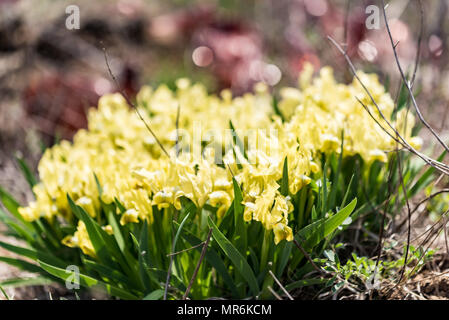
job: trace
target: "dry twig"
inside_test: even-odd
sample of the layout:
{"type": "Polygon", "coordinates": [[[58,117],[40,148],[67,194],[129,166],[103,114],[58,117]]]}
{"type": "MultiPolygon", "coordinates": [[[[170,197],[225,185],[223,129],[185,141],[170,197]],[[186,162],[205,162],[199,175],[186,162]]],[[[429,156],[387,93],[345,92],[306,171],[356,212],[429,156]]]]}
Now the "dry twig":
{"type": "Polygon", "coordinates": [[[187,300],[186,299],[196,278],[200,267],[202,262],[203,261],[208,247],[212,234],[212,228],[210,228],[200,256],[200,258],[195,269],[191,279],[187,288],[183,296],[183,300],[187,300]]]}

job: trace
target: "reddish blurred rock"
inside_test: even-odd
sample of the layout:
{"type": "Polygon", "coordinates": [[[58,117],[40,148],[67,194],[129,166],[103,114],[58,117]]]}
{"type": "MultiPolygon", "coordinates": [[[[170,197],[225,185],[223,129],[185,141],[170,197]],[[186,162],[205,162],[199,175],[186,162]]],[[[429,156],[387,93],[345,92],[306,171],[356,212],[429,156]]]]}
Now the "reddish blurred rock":
{"type": "MultiPolygon", "coordinates": [[[[14,17],[2,19],[0,15],[0,53],[7,53],[15,51],[19,49],[24,46],[26,41],[24,23],[21,17],[14,17]]],[[[1,3],[0,4],[0,11],[2,10],[1,3]]]]}
{"type": "MultiPolygon", "coordinates": [[[[29,84],[24,92],[24,104],[25,112],[46,138],[47,142],[51,143],[53,138],[58,137],[66,139],[71,139],[74,133],[79,129],[87,127],[86,111],[91,107],[96,107],[99,97],[107,93],[118,91],[113,82],[106,78],[98,76],[79,74],[71,71],[64,73],[60,72],[50,73],[42,73],[36,74],[29,80],[29,84]]],[[[130,97],[134,97],[138,89],[137,76],[136,72],[130,65],[125,65],[124,69],[118,76],[120,89],[130,97]]]]}
{"type": "Polygon", "coordinates": [[[263,43],[262,36],[251,26],[240,21],[233,21],[229,22],[215,22],[199,29],[194,33],[192,41],[195,47],[202,47],[209,48],[213,54],[213,61],[211,65],[212,70],[218,79],[221,87],[232,88],[234,92],[239,93],[246,91],[251,90],[254,83],[263,80],[259,69],[264,67],[263,58],[263,43]]]}
{"type": "Polygon", "coordinates": [[[198,6],[188,9],[184,9],[171,13],[158,16],[152,19],[148,31],[151,39],[161,44],[168,45],[172,45],[182,40],[189,40],[192,34],[199,28],[209,24],[215,20],[215,8],[210,5],[201,5],[203,6],[198,6]]]}
{"type": "Polygon", "coordinates": [[[26,114],[30,117],[33,122],[44,135],[49,144],[56,135],[65,139],[70,139],[77,129],[87,127],[86,112],[88,108],[97,104],[100,92],[98,91],[110,91],[111,87],[110,83],[106,80],[101,78],[97,79],[91,79],[81,75],[70,75],[54,73],[55,74],[36,74],[30,79],[28,87],[24,90],[24,105],[26,114]]]}
{"type": "Polygon", "coordinates": [[[162,45],[185,48],[190,47],[193,63],[199,67],[208,68],[217,79],[219,88],[231,88],[236,94],[251,90],[254,83],[263,80],[261,76],[257,76],[263,71],[257,70],[258,66],[266,68],[266,64],[263,61],[263,42],[262,35],[249,23],[239,20],[228,20],[220,18],[214,6],[206,5],[202,5],[186,9],[152,18],[149,33],[152,40],[162,45]]]}
{"type": "Polygon", "coordinates": [[[329,8],[324,15],[320,17],[320,24],[323,30],[324,35],[330,35],[338,40],[343,42],[346,36],[347,45],[346,43],[347,52],[349,56],[358,56],[358,45],[364,38],[368,30],[365,25],[366,15],[364,11],[364,7],[357,5],[353,5],[347,14],[347,21],[346,20],[346,12],[341,8],[334,6],[329,6],[329,8]],[[347,22],[346,28],[346,31],[345,28],[347,22]]]}
{"type": "Polygon", "coordinates": [[[0,5],[9,4],[14,4],[20,1],[21,0],[0,0],[0,5]]]}

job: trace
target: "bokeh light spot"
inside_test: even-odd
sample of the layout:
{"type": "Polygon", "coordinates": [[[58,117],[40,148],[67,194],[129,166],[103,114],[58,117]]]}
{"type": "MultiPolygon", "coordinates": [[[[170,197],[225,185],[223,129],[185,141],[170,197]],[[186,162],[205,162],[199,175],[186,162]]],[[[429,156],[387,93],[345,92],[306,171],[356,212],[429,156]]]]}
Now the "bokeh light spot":
{"type": "Polygon", "coordinates": [[[374,61],[378,55],[378,51],[372,42],[368,40],[363,40],[365,41],[360,42],[358,46],[358,52],[361,57],[366,60],[370,62],[374,61]]]}
{"type": "Polygon", "coordinates": [[[271,86],[275,85],[281,80],[282,74],[281,70],[275,65],[273,64],[267,64],[264,66],[263,75],[263,81],[267,84],[271,86]]]}
{"type": "Polygon", "coordinates": [[[111,82],[104,78],[100,78],[94,81],[94,89],[95,93],[101,96],[109,92],[111,92],[112,88],[111,82]]]}
{"type": "Polygon", "coordinates": [[[326,13],[328,9],[328,5],[326,0],[304,0],[304,4],[307,11],[310,15],[317,16],[322,16],[326,13]]]}
{"type": "Polygon", "coordinates": [[[208,66],[212,63],[214,58],[213,51],[209,48],[205,46],[200,46],[195,49],[192,54],[192,59],[195,65],[196,65],[200,67],[204,67],[208,66]]]}
{"type": "Polygon", "coordinates": [[[435,35],[431,35],[428,42],[429,49],[431,53],[438,57],[439,56],[442,54],[443,50],[442,45],[443,47],[443,43],[441,39],[441,38],[435,35]]]}

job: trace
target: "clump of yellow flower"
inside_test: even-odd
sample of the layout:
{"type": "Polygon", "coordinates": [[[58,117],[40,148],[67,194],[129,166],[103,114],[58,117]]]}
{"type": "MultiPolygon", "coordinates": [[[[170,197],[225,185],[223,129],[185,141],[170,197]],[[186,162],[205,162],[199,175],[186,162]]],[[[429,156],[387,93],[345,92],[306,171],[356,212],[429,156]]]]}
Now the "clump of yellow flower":
{"type": "MultiPolygon", "coordinates": [[[[284,127],[287,132],[298,136],[308,149],[322,152],[339,151],[341,144],[342,132],[344,132],[344,156],[359,154],[368,164],[376,160],[383,162],[387,161],[387,152],[396,148],[396,143],[371,117],[356,97],[369,109],[372,115],[391,135],[395,136],[394,132],[385,121],[356,78],[348,85],[337,83],[333,76],[332,68],[326,67],[322,68],[317,78],[312,78],[313,68],[309,63],[299,78],[299,88],[281,88],[282,101],[278,104],[280,109],[289,121],[284,127]]],[[[419,149],[422,143],[420,137],[411,137],[411,132],[414,126],[414,118],[403,109],[398,112],[393,121],[394,101],[379,82],[377,75],[359,72],[358,76],[370,92],[383,115],[413,147],[419,149]]]]}
{"type": "MultiPolygon", "coordinates": [[[[67,194],[93,218],[100,212],[101,202],[112,203],[117,200],[127,209],[120,213],[120,224],[138,223],[145,219],[151,224],[155,208],[159,214],[168,208],[181,209],[181,197],[189,198],[199,209],[207,205],[217,208],[217,218],[221,219],[233,202],[234,195],[232,177],[236,179],[243,189],[244,221],[259,220],[267,230],[273,230],[276,242],[293,239],[292,229],[288,225],[289,214],[294,210],[289,196],[280,195],[278,182],[282,177],[284,158],[288,160],[289,191],[292,196],[311,181],[310,174],[321,170],[313,160],[320,152],[339,151],[344,130],[344,156],[358,154],[369,163],[375,160],[386,161],[386,152],[395,148],[395,142],[380,129],[354,97],[358,97],[372,110],[376,118],[380,117],[361,87],[356,81],[348,85],[335,82],[330,68],[323,68],[318,78],[312,79],[313,71],[309,65],[299,79],[299,88],[285,88],[281,90],[282,99],[278,105],[286,121],[274,114],[271,104],[272,98],[265,85],[259,83],[254,94],[248,93],[241,97],[233,97],[227,89],[218,96],[208,94],[204,86],[181,79],[177,82],[177,89],[173,92],[163,85],[154,90],[146,85],[137,95],[137,104],[141,114],[170,154],[170,158],[163,153],[144,123],[121,95],[111,94],[101,97],[97,109],[88,110],[88,129],[77,132],[72,143],[64,141],[47,150],[41,159],[38,169],[41,182],[33,188],[37,200],[18,210],[26,220],[32,221],[42,217],[49,219],[59,217],[71,222],[74,218],[67,201],[67,194]],[[206,141],[210,132],[223,132],[230,127],[230,119],[238,132],[255,129],[255,134],[245,140],[254,140],[257,147],[249,150],[245,156],[236,145],[228,149],[229,137],[219,143],[224,149],[223,164],[216,164],[216,148],[206,148],[199,158],[193,156],[191,147],[194,141],[189,141],[188,136],[195,136],[195,130],[201,129],[199,143],[206,141]],[[176,156],[173,147],[178,139],[182,152],[176,156]],[[100,198],[94,173],[102,186],[102,193],[100,198]],[[175,127],[179,111],[179,128],[175,127]]],[[[391,120],[394,103],[379,83],[376,76],[360,73],[386,117],[391,120]]],[[[83,223],[79,221],[76,233],[64,239],[64,244],[80,248],[86,254],[93,256],[94,252],[83,223]]],[[[392,122],[413,145],[419,146],[419,139],[410,137],[414,119],[410,114],[406,125],[404,112],[400,112],[392,122]]],[[[112,232],[111,226],[103,226],[107,232],[112,232]]]]}

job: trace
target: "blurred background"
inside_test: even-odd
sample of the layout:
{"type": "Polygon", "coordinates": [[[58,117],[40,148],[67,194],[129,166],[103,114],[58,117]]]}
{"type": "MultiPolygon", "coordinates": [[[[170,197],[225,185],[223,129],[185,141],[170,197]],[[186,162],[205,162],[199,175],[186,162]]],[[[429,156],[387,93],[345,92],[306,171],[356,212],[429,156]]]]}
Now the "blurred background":
{"type": "MultiPolygon", "coordinates": [[[[29,200],[28,189],[19,176],[13,156],[23,156],[34,166],[45,148],[60,139],[70,139],[76,130],[86,126],[86,110],[97,103],[98,98],[105,93],[117,91],[117,86],[111,79],[106,66],[103,48],[107,50],[112,70],[121,88],[131,96],[135,94],[141,85],[165,83],[172,87],[177,78],[184,77],[203,82],[212,93],[230,87],[235,95],[250,91],[256,82],[265,82],[275,94],[280,86],[296,86],[298,73],[308,61],[317,68],[326,65],[333,66],[337,79],[348,83],[352,78],[343,59],[327,39],[327,35],[334,37],[346,50],[358,68],[377,73],[388,86],[392,96],[397,97],[400,84],[392,50],[380,15],[380,29],[368,29],[365,23],[369,15],[365,10],[370,4],[379,5],[378,1],[352,0],[214,0],[202,1],[122,0],[72,1],[0,0],[0,183],[23,200],[29,200]],[[68,5],[76,5],[79,9],[81,28],[70,30],[66,26],[68,5]]],[[[445,132],[449,91],[449,75],[447,47],[449,26],[447,15],[449,0],[423,1],[424,27],[420,44],[421,60],[415,84],[424,113],[436,129],[445,132]]],[[[402,65],[411,73],[414,67],[420,30],[420,8],[418,0],[395,0],[390,2],[387,11],[402,65]]]]}

